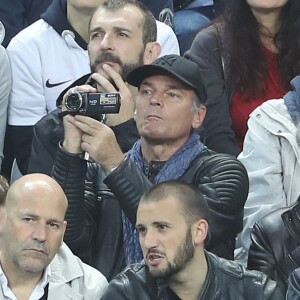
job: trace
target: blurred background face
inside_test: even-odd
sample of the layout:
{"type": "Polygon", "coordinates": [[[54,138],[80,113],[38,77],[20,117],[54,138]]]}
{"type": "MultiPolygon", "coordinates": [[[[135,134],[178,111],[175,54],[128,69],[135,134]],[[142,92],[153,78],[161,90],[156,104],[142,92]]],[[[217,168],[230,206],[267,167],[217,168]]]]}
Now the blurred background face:
{"type": "Polygon", "coordinates": [[[20,191],[19,198],[15,201],[13,206],[7,206],[7,217],[4,224],[2,244],[1,248],[4,254],[4,261],[16,270],[23,272],[28,272],[34,274],[40,274],[51,261],[57,252],[62,242],[66,224],[64,220],[64,216],[66,209],[66,200],[62,200],[53,190],[46,191],[41,187],[39,188],[29,189],[28,192],[20,191]]]}
{"type": "Polygon", "coordinates": [[[92,18],[90,26],[90,39],[88,48],[92,72],[97,72],[107,77],[106,73],[103,71],[102,66],[104,63],[108,64],[118,72],[122,77],[124,81],[130,71],[143,64],[144,47],[143,40],[143,17],[140,11],[134,6],[129,5],[118,10],[110,11],[103,9],[98,10],[92,18]]]}
{"type": "Polygon", "coordinates": [[[89,10],[97,8],[97,7],[105,2],[105,0],[68,0],[68,5],[84,10],[85,9],[89,9],[89,10]]]}
{"type": "Polygon", "coordinates": [[[250,7],[256,10],[269,10],[281,8],[289,1],[287,0],[246,0],[246,1],[250,7]]]}

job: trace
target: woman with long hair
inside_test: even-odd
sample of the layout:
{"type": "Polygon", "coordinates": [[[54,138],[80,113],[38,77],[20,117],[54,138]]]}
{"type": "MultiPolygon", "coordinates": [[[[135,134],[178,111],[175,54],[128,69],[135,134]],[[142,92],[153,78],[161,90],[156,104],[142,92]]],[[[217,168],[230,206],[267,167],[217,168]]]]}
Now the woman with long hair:
{"type": "Polygon", "coordinates": [[[227,0],[225,8],[220,16],[208,27],[200,31],[196,37],[190,50],[184,55],[198,64],[203,73],[203,77],[206,82],[208,95],[207,104],[207,113],[203,127],[203,136],[205,144],[211,149],[220,152],[228,153],[237,156],[241,151],[245,134],[247,130],[247,121],[250,113],[257,107],[268,99],[281,98],[291,88],[289,83],[292,78],[300,74],[300,0],[227,0]]]}

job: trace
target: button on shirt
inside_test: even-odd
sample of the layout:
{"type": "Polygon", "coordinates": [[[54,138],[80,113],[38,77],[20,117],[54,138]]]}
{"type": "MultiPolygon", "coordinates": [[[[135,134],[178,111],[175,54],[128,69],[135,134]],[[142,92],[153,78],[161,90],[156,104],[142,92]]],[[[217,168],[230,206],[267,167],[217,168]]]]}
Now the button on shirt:
{"type": "MultiPolygon", "coordinates": [[[[42,278],[33,291],[28,300],[37,300],[41,299],[44,294],[44,289],[47,284],[48,284],[51,274],[50,264],[45,270],[42,278]]],[[[0,267],[0,281],[1,287],[4,297],[5,298],[0,300],[18,300],[12,291],[8,286],[8,282],[7,278],[2,269],[1,264],[0,267]]]]}

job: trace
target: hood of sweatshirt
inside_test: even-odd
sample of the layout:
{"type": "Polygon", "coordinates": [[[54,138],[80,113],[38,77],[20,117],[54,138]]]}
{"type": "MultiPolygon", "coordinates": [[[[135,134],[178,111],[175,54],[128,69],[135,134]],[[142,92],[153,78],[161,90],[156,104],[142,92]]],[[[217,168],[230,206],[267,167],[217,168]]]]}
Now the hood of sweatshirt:
{"type": "Polygon", "coordinates": [[[41,15],[41,18],[46,22],[53,27],[56,32],[60,35],[63,36],[63,32],[68,31],[73,33],[73,36],[76,42],[82,49],[87,50],[87,44],[84,40],[75,30],[71,25],[68,20],[67,17],[67,0],[53,0],[53,1],[46,11],[41,15]]]}

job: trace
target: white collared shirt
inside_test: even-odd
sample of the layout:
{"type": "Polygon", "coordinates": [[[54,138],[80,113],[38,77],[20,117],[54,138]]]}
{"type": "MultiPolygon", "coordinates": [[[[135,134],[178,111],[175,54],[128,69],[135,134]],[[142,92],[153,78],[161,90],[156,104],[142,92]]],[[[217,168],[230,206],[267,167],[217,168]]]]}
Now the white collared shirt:
{"type": "MultiPolygon", "coordinates": [[[[37,300],[41,298],[44,294],[44,289],[47,284],[48,284],[51,274],[51,270],[50,265],[48,265],[43,274],[43,276],[37,285],[28,299],[29,300],[37,300]]],[[[4,297],[5,298],[0,300],[18,300],[8,285],[8,281],[6,276],[2,269],[1,264],[0,265],[0,285],[3,292],[4,297]]]]}

